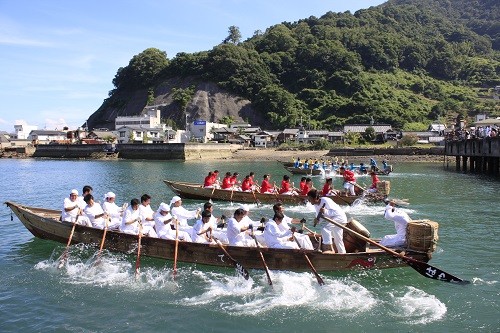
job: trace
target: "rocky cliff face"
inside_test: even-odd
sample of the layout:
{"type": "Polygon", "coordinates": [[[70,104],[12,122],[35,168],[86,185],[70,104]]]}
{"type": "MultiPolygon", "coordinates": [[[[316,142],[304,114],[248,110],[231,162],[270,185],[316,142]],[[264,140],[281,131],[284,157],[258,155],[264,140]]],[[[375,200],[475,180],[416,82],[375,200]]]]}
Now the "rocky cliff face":
{"type": "MultiPolygon", "coordinates": [[[[173,78],[159,84],[154,91],[154,101],[148,104],[156,106],[161,110],[161,119],[172,119],[180,129],[184,129],[185,116],[178,103],[172,99],[172,88],[187,88],[195,85],[195,93],[192,100],[187,106],[188,121],[198,120],[205,120],[211,122],[221,122],[223,117],[231,117],[234,122],[240,122],[247,121],[253,125],[258,126],[264,125],[265,121],[264,117],[253,110],[250,101],[224,91],[214,83],[197,81],[192,78],[181,79],[173,78]]],[[[117,92],[111,97],[104,101],[101,107],[89,117],[88,124],[89,129],[100,128],[114,129],[114,121],[117,116],[125,116],[140,115],[147,106],[148,90],[142,89],[137,91],[117,92]]]]}

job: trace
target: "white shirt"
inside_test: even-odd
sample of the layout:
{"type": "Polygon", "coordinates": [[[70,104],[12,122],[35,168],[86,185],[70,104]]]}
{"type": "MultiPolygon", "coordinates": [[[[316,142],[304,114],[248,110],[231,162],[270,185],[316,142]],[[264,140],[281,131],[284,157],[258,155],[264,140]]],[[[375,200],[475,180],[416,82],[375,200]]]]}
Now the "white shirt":
{"type": "Polygon", "coordinates": [[[79,211],[79,207],[77,201],[73,201],[72,202],[70,198],[65,198],[61,215],[62,219],[62,221],[74,222],[77,216],[79,211]],[[76,207],[74,206],[78,206],[72,210],[68,211],[64,210],[67,208],[76,207]]]}
{"type": "Polygon", "coordinates": [[[159,212],[155,212],[154,217],[155,227],[158,237],[160,238],[175,239],[175,230],[172,230],[171,225],[172,227],[172,216],[169,212],[165,215],[163,215],[159,212]],[[170,221],[166,223],[165,224],[166,221],[170,221]]]}
{"type": "Polygon", "coordinates": [[[153,218],[154,212],[151,208],[149,204],[146,206],[145,206],[141,203],[139,206],[139,214],[141,219],[144,226],[149,226],[153,227],[155,223],[153,222],[155,221],[147,221],[146,218],[153,218]]]}
{"type": "MultiPolygon", "coordinates": [[[[325,208],[324,216],[325,216],[339,223],[343,224],[347,224],[347,217],[345,213],[342,208],[331,199],[327,197],[321,197],[320,202],[314,205],[315,210],[317,215],[324,204],[325,208]]],[[[331,223],[323,219],[321,220],[328,223],[331,223]]]]}
{"type": "Polygon", "coordinates": [[[112,218],[119,218],[121,217],[122,209],[114,202],[112,202],[104,201],[102,207],[105,212],[112,218]]]}
{"type": "Polygon", "coordinates": [[[243,227],[242,222],[242,221],[238,222],[234,217],[230,217],[227,223],[227,235],[229,243],[229,245],[236,246],[245,246],[246,240],[244,232],[241,232],[241,228],[243,227]]]}
{"type": "Polygon", "coordinates": [[[385,209],[384,217],[389,220],[394,221],[395,227],[397,234],[401,240],[406,240],[406,230],[407,224],[411,219],[407,213],[398,209],[395,209],[392,205],[388,204],[385,209]]]}
{"type": "Polygon", "coordinates": [[[191,237],[192,241],[198,243],[209,243],[205,237],[203,237],[207,234],[204,234],[198,235],[202,232],[206,230],[211,226],[209,222],[205,224],[203,223],[202,219],[198,219],[200,220],[197,220],[193,227],[191,237]]]}
{"type": "Polygon", "coordinates": [[[93,206],[86,205],[85,209],[84,207],[84,212],[91,222],[93,227],[101,229],[104,229],[105,225],[105,219],[102,217],[96,218],[96,216],[104,213],[104,211],[99,203],[94,202],[93,206]]]}
{"type": "Polygon", "coordinates": [[[173,206],[171,209],[171,214],[175,217],[177,218],[180,227],[184,227],[188,226],[187,220],[190,219],[196,218],[198,212],[197,210],[193,211],[189,211],[185,209],[185,208],[181,206],[177,207],[173,206]]]}
{"type": "Polygon", "coordinates": [[[280,248],[282,244],[286,243],[291,236],[291,231],[287,230],[285,231],[281,231],[278,224],[273,220],[269,220],[266,224],[265,229],[263,234],[265,239],[266,243],[269,247],[280,248]]]}
{"type": "Polygon", "coordinates": [[[139,230],[138,227],[138,223],[136,220],[135,222],[130,224],[126,224],[126,222],[130,222],[133,220],[140,219],[139,210],[140,209],[134,210],[130,205],[126,210],[123,216],[120,228],[121,231],[134,234],[138,234],[139,230]]]}

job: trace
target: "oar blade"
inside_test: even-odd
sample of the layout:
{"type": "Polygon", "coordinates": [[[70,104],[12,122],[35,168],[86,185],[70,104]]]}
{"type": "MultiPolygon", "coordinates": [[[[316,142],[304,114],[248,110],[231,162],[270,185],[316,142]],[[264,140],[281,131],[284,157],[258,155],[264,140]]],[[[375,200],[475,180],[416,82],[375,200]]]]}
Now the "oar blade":
{"type": "Polygon", "coordinates": [[[426,263],[409,258],[407,258],[411,260],[406,260],[407,264],[417,271],[421,275],[428,278],[447,282],[459,284],[469,284],[471,281],[464,280],[441,270],[440,269],[426,263]]]}
{"type": "Polygon", "coordinates": [[[238,273],[239,274],[246,280],[250,279],[249,278],[249,273],[240,263],[236,262],[235,263],[235,267],[238,273]]]}

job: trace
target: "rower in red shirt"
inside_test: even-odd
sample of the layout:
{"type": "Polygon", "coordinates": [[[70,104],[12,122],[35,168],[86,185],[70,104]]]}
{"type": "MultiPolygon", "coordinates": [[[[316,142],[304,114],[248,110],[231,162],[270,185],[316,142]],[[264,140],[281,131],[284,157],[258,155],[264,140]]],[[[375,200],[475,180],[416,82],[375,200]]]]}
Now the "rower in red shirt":
{"type": "Polygon", "coordinates": [[[306,177],[302,177],[300,182],[299,184],[299,188],[301,194],[303,191],[304,186],[306,183],[306,177]]]}
{"type": "Polygon", "coordinates": [[[334,190],[333,185],[333,179],[331,178],[327,178],[322,190],[321,194],[324,196],[336,195],[337,193],[338,192],[334,190]]]}
{"type": "Polygon", "coordinates": [[[249,175],[246,175],[244,179],[241,186],[241,190],[247,192],[253,191],[252,190],[252,186],[251,179],[249,175]]]}
{"type": "Polygon", "coordinates": [[[370,174],[370,176],[371,174],[372,184],[368,190],[368,192],[374,193],[377,192],[377,184],[378,182],[379,184],[380,180],[378,177],[376,172],[372,171],[370,174]]]}
{"type": "Polygon", "coordinates": [[[350,195],[354,196],[355,194],[355,189],[354,187],[356,183],[355,175],[352,171],[348,170],[344,167],[339,168],[340,172],[340,173],[343,177],[344,181],[344,186],[343,184],[344,189],[349,192],[350,195]]]}
{"type": "Polygon", "coordinates": [[[269,174],[266,174],[262,177],[264,178],[261,185],[260,193],[273,193],[273,186],[271,185],[269,180],[270,176],[269,174]]]}
{"type": "Polygon", "coordinates": [[[308,177],[306,180],[305,184],[303,186],[302,190],[301,195],[307,195],[308,191],[309,192],[312,188],[313,190],[312,179],[308,177]]]}
{"type": "Polygon", "coordinates": [[[232,186],[231,179],[231,174],[230,172],[226,172],[224,179],[223,177],[222,185],[222,189],[230,190],[232,186]]]}
{"type": "Polygon", "coordinates": [[[294,194],[294,192],[290,183],[290,178],[288,175],[284,175],[281,183],[281,187],[279,191],[280,194],[294,194]]]}
{"type": "Polygon", "coordinates": [[[205,176],[204,183],[204,187],[213,187],[214,183],[213,173],[210,171],[206,177],[205,176]]]}

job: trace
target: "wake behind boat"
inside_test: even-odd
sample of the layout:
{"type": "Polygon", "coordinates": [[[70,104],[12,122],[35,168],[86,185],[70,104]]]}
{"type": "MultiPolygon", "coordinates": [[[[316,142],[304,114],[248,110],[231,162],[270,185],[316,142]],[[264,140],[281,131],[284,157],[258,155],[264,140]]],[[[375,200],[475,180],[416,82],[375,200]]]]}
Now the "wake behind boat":
{"type": "MultiPolygon", "coordinates": [[[[329,272],[359,269],[376,269],[400,267],[408,265],[401,258],[368,243],[348,232],[344,232],[344,241],[348,253],[344,254],[332,253],[323,253],[306,250],[284,249],[229,246],[222,247],[218,245],[187,242],[179,242],[177,260],[182,262],[224,267],[233,267],[234,263],[227,257],[227,253],[247,269],[264,269],[259,254],[259,250],[264,254],[268,268],[272,270],[309,271],[311,267],[302,256],[305,252],[318,272],[329,272]]],[[[98,245],[103,238],[103,230],[76,224],[72,234],[73,223],[59,221],[61,211],[27,206],[13,202],[6,202],[6,204],[30,232],[36,237],[66,244],[71,236],[71,244],[78,243],[98,245]]],[[[156,258],[174,260],[175,241],[144,236],[140,245],[142,255],[156,258]]],[[[108,229],[104,248],[110,251],[130,254],[137,252],[138,236],[108,229]]],[[[404,248],[406,257],[423,262],[430,260],[436,244],[428,241],[428,236],[422,237],[418,236],[420,240],[426,240],[425,244],[421,242],[414,242],[416,249],[404,248]]],[[[314,246],[318,244],[314,237],[309,235],[314,246]]],[[[397,249],[398,254],[404,249],[397,249]]]]}

